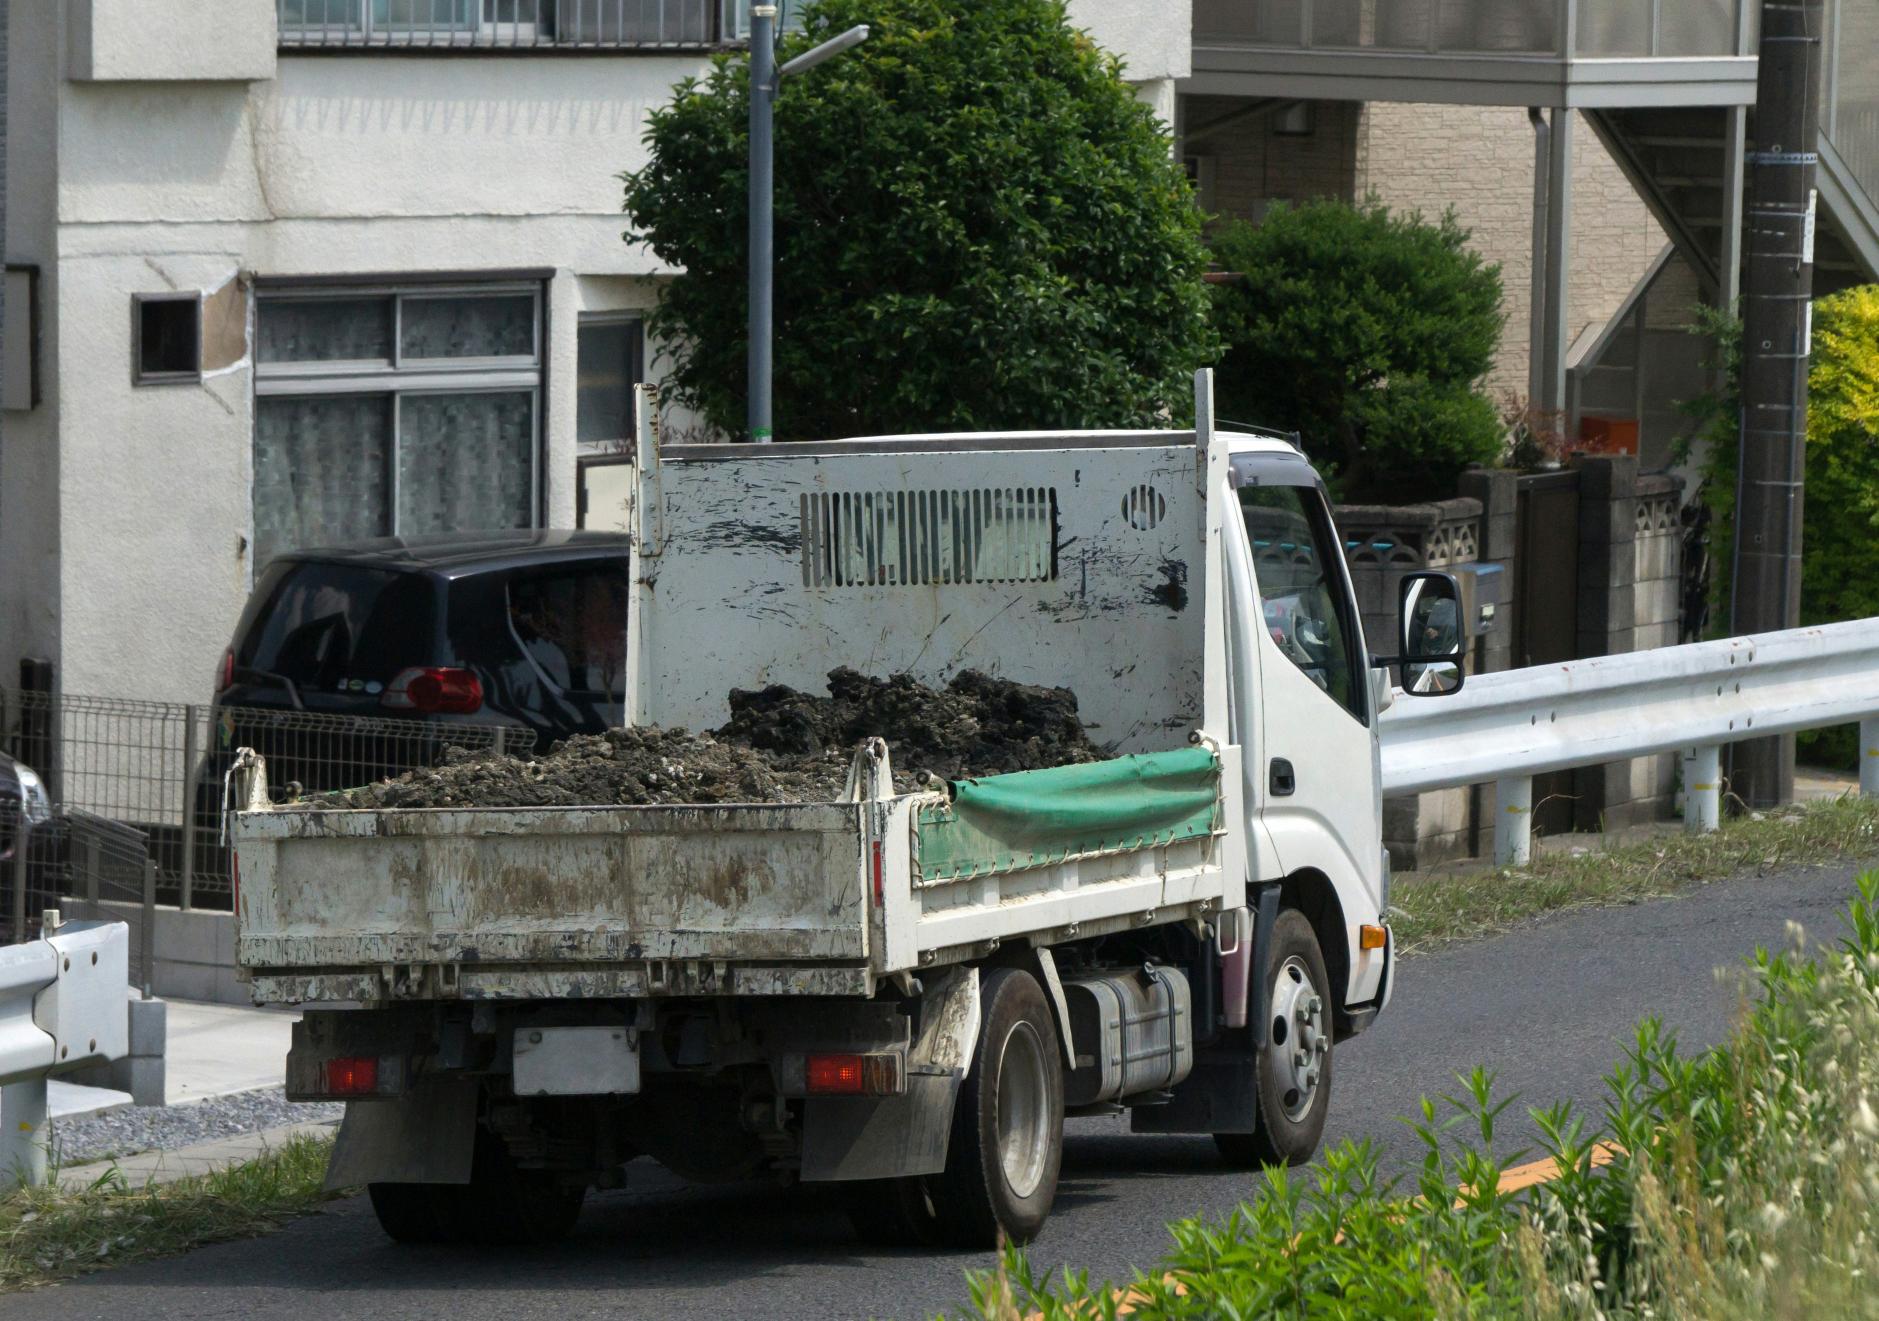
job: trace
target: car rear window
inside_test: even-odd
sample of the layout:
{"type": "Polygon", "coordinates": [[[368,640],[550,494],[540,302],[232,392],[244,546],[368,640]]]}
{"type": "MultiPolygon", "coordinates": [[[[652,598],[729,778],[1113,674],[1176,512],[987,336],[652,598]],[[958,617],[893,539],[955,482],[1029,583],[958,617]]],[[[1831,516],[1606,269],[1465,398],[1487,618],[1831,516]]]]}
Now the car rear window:
{"type": "Polygon", "coordinates": [[[627,579],[624,568],[611,564],[597,564],[515,578],[507,591],[509,624],[523,652],[556,689],[565,692],[586,692],[618,700],[624,693],[627,579]]]}
{"type": "Polygon", "coordinates": [[[270,567],[259,588],[235,658],[238,669],[250,670],[312,690],[341,691],[385,683],[405,667],[440,663],[434,652],[435,604],[432,584],[421,576],[359,566],[287,561],[270,567]]]}

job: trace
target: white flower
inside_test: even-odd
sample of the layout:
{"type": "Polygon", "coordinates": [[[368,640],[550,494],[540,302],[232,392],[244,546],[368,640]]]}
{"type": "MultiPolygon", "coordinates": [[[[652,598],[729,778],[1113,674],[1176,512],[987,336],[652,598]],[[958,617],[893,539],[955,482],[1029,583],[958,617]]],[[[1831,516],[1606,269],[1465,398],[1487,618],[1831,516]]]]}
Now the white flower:
{"type": "Polygon", "coordinates": [[[1861,1094],[1857,1104],[1854,1117],[1854,1123],[1857,1130],[1867,1136],[1879,1136],[1879,1120],[1867,1098],[1861,1094]]]}

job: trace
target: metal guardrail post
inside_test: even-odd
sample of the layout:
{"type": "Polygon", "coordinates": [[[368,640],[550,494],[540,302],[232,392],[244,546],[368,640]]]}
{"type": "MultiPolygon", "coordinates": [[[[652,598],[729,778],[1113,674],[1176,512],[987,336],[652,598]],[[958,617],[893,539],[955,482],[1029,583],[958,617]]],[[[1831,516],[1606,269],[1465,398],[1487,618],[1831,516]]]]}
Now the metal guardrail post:
{"type": "Polygon", "coordinates": [[[197,763],[200,752],[198,729],[200,707],[193,704],[185,706],[183,769],[185,779],[180,891],[180,909],[189,911],[193,903],[193,888],[195,876],[198,791],[197,763]]]}
{"type": "Polygon", "coordinates": [[[1494,858],[1497,865],[1525,865],[1531,858],[1532,778],[1515,778],[1496,781],[1496,812],[1494,836],[1494,858]]]}
{"type": "Polygon", "coordinates": [[[1863,796],[1879,796],[1879,717],[1870,717],[1861,721],[1859,725],[1859,769],[1860,791],[1863,796]]]}
{"type": "Polygon", "coordinates": [[[1685,832],[1694,834],[1709,833],[1719,829],[1721,814],[1721,750],[1719,745],[1708,745],[1683,751],[1681,758],[1685,797],[1684,818],[1685,832]]]}
{"type": "Polygon", "coordinates": [[[28,1186],[43,1186],[49,1177],[48,1084],[45,1074],[10,1084],[0,1089],[0,1186],[22,1183],[28,1186]]]}
{"type": "Polygon", "coordinates": [[[139,978],[142,997],[147,1000],[152,998],[154,981],[154,949],[156,930],[156,891],[157,869],[155,859],[146,853],[144,865],[142,929],[139,942],[139,978]]]}

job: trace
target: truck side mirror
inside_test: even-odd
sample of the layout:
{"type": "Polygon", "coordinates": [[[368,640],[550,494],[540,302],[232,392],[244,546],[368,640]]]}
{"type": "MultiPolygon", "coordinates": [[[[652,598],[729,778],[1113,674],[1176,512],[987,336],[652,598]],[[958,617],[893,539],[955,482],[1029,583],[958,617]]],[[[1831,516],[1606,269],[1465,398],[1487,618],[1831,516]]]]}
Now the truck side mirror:
{"type": "Polygon", "coordinates": [[[1395,659],[1401,674],[1401,686],[1407,694],[1428,696],[1447,695],[1460,690],[1464,680],[1464,661],[1468,641],[1458,583],[1452,575],[1433,571],[1407,574],[1401,582],[1399,602],[1399,656],[1395,659]]]}

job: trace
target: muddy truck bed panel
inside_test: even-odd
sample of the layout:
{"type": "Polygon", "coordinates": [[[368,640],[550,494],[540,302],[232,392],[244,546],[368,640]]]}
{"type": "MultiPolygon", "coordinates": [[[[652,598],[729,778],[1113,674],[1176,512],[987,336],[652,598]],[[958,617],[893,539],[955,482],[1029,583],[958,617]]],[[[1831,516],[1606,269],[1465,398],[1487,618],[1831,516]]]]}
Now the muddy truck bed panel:
{"type": "Polygon", "coordinates": [[[919,793],[840,804],[458,810],[258,811],[241,816],[238,959],[260,1000],[593,998],[668,994],[869,995],[879,978],[970,958],[1006,940],[1059,938],[1205,914],[1229,903],[1218,754],[1191,752],[980,780],[973,793],[1013,780],[1036,803],[1093,798],[1092,780],[1141,779],[1135,767],[1181,759],[1188,806],[1136,801],[1070,821],[1057,833],[1000,839],[998,817],[973,818],[972,801],[919,793]]]}

